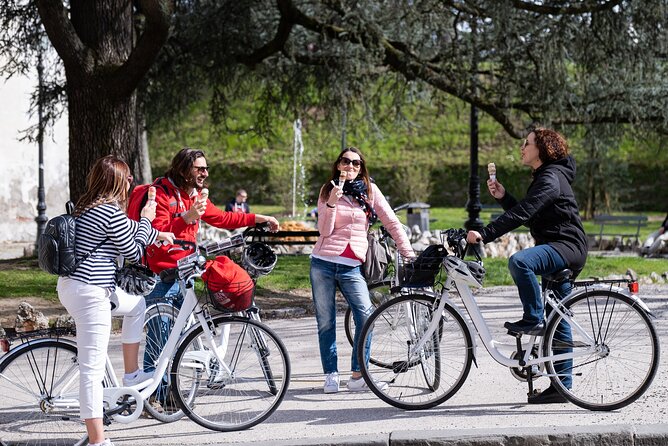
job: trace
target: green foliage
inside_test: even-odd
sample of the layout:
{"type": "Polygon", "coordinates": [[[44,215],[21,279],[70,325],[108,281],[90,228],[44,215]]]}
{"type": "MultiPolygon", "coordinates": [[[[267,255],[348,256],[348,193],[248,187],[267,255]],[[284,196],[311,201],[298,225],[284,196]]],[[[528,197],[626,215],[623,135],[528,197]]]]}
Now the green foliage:
{"type": "Polygon", "coordinates": [[[3,283],[2,297],[12,298],[13,297],[41,297],[51,301],[57,301],[56,285],[58,277],[39,270],[38,268],[33,267],[29,269],[12,269],[0,271],[0,283],[3,283]]]}

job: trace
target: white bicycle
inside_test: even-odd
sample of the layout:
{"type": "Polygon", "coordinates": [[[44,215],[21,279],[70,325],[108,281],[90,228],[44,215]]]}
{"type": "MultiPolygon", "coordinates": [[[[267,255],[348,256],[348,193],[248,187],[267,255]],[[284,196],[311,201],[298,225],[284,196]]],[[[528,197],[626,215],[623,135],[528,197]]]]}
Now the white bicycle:
{"type": "Polygon", "coordinates": [[[371,356],[376,359],[376,364],[363,362],[364,348],[358,349],[362,373],[370,389],[388,404],[405,409],[424,409],[439,405],[454,395],[465,382],[476,355],[475,339],[479,336],[485,348],[496,362],[510,368],[515,377],[529,382],[529,394],[533,393],[533,378],[546,376],[561,395],[576,405],[591,410],[615,410],[632,403],[648,389],[657,371],[660,353],[659,341],[649,309],[633,291],[637,291],[637,282],[588,280],[573,282],[573,291],[561,301],[555,297],[551,286],[570,277],[571,271],[565,270],[543,280],[548,282],[543,295],[546,305],[552,309],[548,317],[544,336],[523,336],[518,333],[508,333],[515,337],[515,342],[507,344],[494,339],[469,287],[481,287],[484,271],[481,261],[465,261],[466,233],[462,230],[449,230],[444,233],[444,246],[451,249],[454,255],[443,256],[440,263],[447,273],[441,294],[428,289],[402,288],[395,298],[379,306],[364,326],[359,345],[363,346],[371,339],[371,356]],[[470,321],[452,299],[452,294],[459,294],[470,321]],[[566,378],[572,379],[572,385],[564,384],[566,378]]]}
{"type": "MultiPolygon", "coordinates": [[[[205,259],[192,243],[180,242],[184,245],[195,248],[195,253],[178,262],[178,278],[185,299],[163,350],[157,359],[152,379],[133,387],[121,387],[108,357],[104,386],[105,422],[131,423],[138,419],[144,407],[144,402],[159,386],[167,369],[172,393],[180,409],[195,422],[209,429],[220,431],[234,431],[249,428],[263,421],[275,411],[285,396],[290,380],[290,363],[287,351],[281,340],[270,328],[252,319],[226,314],[211,315],[209,303],[199,302],[194,290],[194,281],[204,271],[205,259]],[[198,321],[181,335],[191,313],[198,321]]],[[[76,344],[59,331],[49,331],[34,338],[20,334],[23,342],[10,349],[0,360],[0,444],[43,445],[78,445],[87,443],[86,427],[79,417],[79,373],[76,344]]]]}

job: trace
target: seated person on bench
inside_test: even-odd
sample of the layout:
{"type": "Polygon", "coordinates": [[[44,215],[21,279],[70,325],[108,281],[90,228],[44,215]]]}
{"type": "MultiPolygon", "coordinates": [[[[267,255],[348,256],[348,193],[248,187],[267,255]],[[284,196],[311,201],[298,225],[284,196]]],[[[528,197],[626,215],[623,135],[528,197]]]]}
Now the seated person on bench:
{"type": "MultiPolygon", "coordinates": [[[[528,225],[536,243],[535,247],[519,251],[509,258],[509,270],[518,289],[523,308],[523,318],[516,322],[506,322],[504,326],[513,334],[543,335],[545,330],[544,311],[541,290],[536,275],[547,275],[569,268],[577,274],[584,266],[587,254],[587,239],[579,215],[578,207],[571,185],[575,177],[575,160],[569,153],[568,145],[564,138],[553,130],[537,128],[528,135],[521,147],[521,164],[531,167],[533,180],[524,199],[518,201],[507,192],[501,183],[494,178],[486,181],[491,194],[502,206],[506,212],[479,231],[469,231],[467,238],[468,243],[484,242],[488,243],[522,225],[528,225]]],[[[551,386],[541,393],[529,396],[529,404],[565,402],[564,398],[551,386]]],[[[570,326],[562,321],[554,338],[567,342],[571,340],[570,326]]],[[[570,291],[570,282],[566,280],[556,288],[557,297],[564,298],[570,291]]],[[[572,360],[554,364],[557,373],[566,373],[571,369],[572,360]]],[[[572,384],[571,376],[561,376],[562,383],[569,389],[572,384]]]]}
{"type": "Polygon", "coordinates": [[[668,240],[668,214],[659,229],[651,234],[644,243],[641,249],[641,255],[651,255],[656,253],[665,245],[668,240]]]}

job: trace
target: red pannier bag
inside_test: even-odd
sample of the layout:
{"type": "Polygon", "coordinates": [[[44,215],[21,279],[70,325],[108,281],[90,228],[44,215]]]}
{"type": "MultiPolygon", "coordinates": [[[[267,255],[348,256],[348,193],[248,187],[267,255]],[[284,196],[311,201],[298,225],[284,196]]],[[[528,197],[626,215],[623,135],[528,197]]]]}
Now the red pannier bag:
{"type": "Polygon", "coordinates": [[[211,298],[212,303],[218,310],[235,312],[247,310],[253,302],[254,284],[252,280],[246,271],[232,260],[226,256],[219,256],[214,260],[209,262],[205,271],[201,276],[207,287],[211,298]]]}

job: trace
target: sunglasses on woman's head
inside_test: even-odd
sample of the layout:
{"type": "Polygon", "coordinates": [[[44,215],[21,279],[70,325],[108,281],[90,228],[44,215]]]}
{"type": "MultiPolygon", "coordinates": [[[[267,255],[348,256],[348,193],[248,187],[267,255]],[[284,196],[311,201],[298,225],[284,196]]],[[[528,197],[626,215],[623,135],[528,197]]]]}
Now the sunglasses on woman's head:
{"type": "Polygon", "coordinates": [[[351,165],[351,164],[355,167],[360,167],[361,163],[361,160],[356,160],[358,159],[353,160],[346,157],[341,157],[340,160],[340,164],[341,162],[344,166],[351,165]]]}

